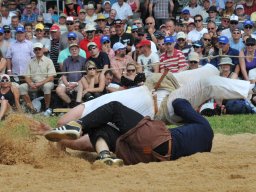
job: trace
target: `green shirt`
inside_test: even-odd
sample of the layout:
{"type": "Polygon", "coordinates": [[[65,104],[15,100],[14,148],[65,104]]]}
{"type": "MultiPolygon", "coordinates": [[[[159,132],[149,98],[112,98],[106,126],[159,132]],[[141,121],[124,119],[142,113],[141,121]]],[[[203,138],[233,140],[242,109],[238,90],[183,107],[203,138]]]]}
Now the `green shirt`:
{"type": "MultiPolygon", "coordinates": [[[[70,48],[65,48],[67,49],[62,50],[59,55],[58,58],[58,59],[57,63],[59,64],[63,64],[64,60],[68,58],[70,56],[71,56],[69,49],[70,48]]],[[[84,50],[80,49],[79,54],[81,57],[86,58],[86,54],[84,50]]]]}

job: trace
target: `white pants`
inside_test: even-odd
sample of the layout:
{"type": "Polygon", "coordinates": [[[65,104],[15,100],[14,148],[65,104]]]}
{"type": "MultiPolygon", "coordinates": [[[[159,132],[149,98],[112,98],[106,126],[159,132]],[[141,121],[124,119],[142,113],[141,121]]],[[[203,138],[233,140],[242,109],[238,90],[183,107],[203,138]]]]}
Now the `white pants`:
{"type": "Polygon", "coordinates": [[[226,99],[236,99],[247,98],[250,88],[250,82],[241,80],[235,80],[218,76],[212,76],[212,77],[201,79],[187,83],[186,85],[172,92],[169,96],[167,102],[167,106],[169,118],[167,115],[167,120],[171,123],[179,122],[181,119],[177,116],[175,116],[173,108],[172,103],[176,98],[182,98],[188,100],[191,104],[194,109],[196,109],[203,103],[211,98],[219,100],[226,99]]]}

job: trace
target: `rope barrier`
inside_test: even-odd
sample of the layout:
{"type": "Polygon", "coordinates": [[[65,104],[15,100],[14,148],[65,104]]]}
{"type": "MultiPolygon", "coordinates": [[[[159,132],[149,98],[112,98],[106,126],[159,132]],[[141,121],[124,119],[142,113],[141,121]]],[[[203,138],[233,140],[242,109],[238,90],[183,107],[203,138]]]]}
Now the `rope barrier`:
{"type": "MultiPolygon", "coordinates": [[[[32,75],[34,74],[30,74],[16,75],[17,74],[8,75],[11,77],[22,77],[27,76],[32,77],[30,76],[45,75],[51,76],[67,74],[80,73],[85,73],[88,71],[84,70],[80,70],[82,71],[75,71],[63,72],[49,73],[39,73],[32,75]]],[[[248,58],[248,57],[252,58],[256,58],[256,57],[244,56],[225,55],[216,55],[214,56],[203,57],[199,60],[210,59],[210,60],[218,57],[226,57],[243,58],[248,58]]],[[[164,65],[169,62],[156,62],[151,64],[141,65],[142,67],[151,66],[160,65],[164,65]]],[[[119,68],[112,68],[106,69],[109,70],[123,70],[127,68],[125,67],[121,67],[119,68]]],[[[97,69],[98,72],[107,71],[103,69],[102,69],[97,69]]]]}

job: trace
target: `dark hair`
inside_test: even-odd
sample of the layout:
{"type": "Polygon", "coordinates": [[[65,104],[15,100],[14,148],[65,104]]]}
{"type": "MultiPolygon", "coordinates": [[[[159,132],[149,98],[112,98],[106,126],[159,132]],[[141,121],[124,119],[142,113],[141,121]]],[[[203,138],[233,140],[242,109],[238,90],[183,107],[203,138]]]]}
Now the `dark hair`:
{"type": "Polygon", "coordinates": [[[104,76],[108,75],[113,76],[113,72],[111,70],[107,70],[106,72],[105,70],[104,76]]]}
{"type": "Polygon", "coordinates": [[[28,26],[33,27],[32,24],[33,23],[25,23],[24,26],[24,28],[28,26]]]}
{"type": "Polygon", "coordinates": [[[194,16],[194,20],[196,17],[200,17],[202,21],[203,19],[202,15],[198,14],[194,16]]]}

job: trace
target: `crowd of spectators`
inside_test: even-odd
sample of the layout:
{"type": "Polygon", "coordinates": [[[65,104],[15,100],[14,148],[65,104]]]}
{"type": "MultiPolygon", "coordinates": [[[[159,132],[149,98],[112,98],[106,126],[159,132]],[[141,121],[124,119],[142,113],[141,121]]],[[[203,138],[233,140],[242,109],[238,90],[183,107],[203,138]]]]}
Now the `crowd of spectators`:
{"type": "MultiPolygon", "coordinates": [[[[1,100],[5,99],[4,94],[9,93],[6,87],[10,88],[14,86],[19,90],[19,94],[24,101],[29,111],[38,112],[32,102],[35,91],[44,95],[44,107],[45,114],[51,114],[51,108],[55,105],[63,107],[73,107],[82,102],[90,100],[107,93],[139,85],[149,76],[153,73],[161,73],[167,69],[174,74],[186,70],[192,70],[210,63],[219,69],[222,76],[229,78],[237,78],[256,83],[256,77],[256,0],[192,0],[184,1],[162,0],[98,0],[92,1],[82,0],[66,0],[63,8],[58,11],[56,6],[43,1],[33,0],[2,0],[0,11],[0,75],[9,74],[1,79],[1,100]],[[5,86],[9,81],[13,82],[11,86],[5,86]],[[57,104],[52,100],[59,100],[57,104]]],[[[12,99],[9,104],[20,109],[16,99],[12,99]]],[[[18,97],[15,91],[15,98],[18,97]]]]}

